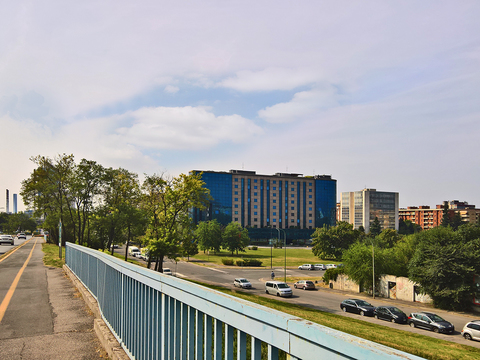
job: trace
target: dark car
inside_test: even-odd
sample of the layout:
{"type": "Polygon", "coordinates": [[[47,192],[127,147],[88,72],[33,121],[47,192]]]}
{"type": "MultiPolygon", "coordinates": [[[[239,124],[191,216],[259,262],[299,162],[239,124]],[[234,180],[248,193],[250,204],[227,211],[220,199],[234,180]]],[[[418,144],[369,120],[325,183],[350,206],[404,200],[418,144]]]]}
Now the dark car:
{"type": "Polygon", "coordinates": [[[306,280],[299,280],[294,284],[294,288],[297,288],[305,290],[308,289],[315,289],[315,284],[312,282],[314,281],[306,280]]]}
{"type": "Polygon", "coordinates": [[[374,314],[375,318],[390,321],[394,323],[400,323],[404,324],[407,323],[408,318],[406,314],[402,311],[396,307],[390,306],[380,306],[375,308],[374,314]]]}
{"type": "Polygon", "coordinates": [[[340,304],[340,308],[345,312],[351,312],[359,314],[362,316],[368,315],[369,316],[373,316],[374,314],[375,307],[366,301],[365,300],[357,299],[346,299],[340,304]]]}
{"type": "Polygon", "coordinates": [[[417,327],[422,328],[436,332],[451,334],[454,332],[454,325],[444,319],[436,314],[428,312],[420,312],[416,313],[411,313],[408,318],[408,322],[411,327],[417,327]]]}

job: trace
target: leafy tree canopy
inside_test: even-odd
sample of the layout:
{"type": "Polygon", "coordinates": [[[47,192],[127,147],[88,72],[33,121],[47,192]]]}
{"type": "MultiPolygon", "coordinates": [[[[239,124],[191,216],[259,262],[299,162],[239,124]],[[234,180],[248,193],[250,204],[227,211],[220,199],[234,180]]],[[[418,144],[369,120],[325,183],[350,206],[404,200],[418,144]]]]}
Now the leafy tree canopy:
{"type": "Polygon", "coordinates": [[[312,250],[315,255],[322,259],[334,258],[338,259],[342,259],[342,253],[347,249],[361,237],[361,232],[353,229],[353,225],[346,222],[340,221],[336,226],[332,227],[325,225],[321,228],[317,228],[312,235],[313,245],[312,250]]]}

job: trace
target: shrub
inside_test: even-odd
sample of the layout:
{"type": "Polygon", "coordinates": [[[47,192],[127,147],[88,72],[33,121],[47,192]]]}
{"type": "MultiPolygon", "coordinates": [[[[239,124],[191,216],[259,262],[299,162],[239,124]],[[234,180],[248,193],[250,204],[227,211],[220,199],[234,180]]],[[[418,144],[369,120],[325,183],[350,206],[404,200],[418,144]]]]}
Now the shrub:
{"type": "Polygon", "coordinates": [[[244,266],[247,266],[258,267],[262,266],[262,261],[255,259],[248,259],[243,261],[244,266]]]}
{"type": "Polygon", "coordinates": [[[227,259],[222,259],[222,263],[225,265],[232,265],[234,264],[234,260],[232,259],[225,258],[227,259]]]}
{"type": "Polygon", "coordinates": [[[257,246],[253,246],[252,245],[251,250],[258,250],[258,247],[257,246]]]}
{"type": "Polygon", "coordinates": [[[245,264],[244,260],[240,259],[236,261],[236,265],[239,266],[244,266],[245,264]]]}

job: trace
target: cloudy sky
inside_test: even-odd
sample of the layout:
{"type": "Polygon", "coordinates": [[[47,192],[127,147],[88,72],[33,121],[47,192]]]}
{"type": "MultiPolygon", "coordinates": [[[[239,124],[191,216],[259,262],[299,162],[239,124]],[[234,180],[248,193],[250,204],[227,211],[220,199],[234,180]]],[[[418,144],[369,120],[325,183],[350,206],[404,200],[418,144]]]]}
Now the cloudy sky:
{"type": "MultiPolygon", "coordinates": [[[[21,183],[35,168],[29,158],[36,155],[74,154],[77,161],[85,158],[109,167],[123,167],[140,174],[165,172],[174,175],[196,169],[227,171],[231,169],[255,170],[260,174],[291,172],[307,175],[329,174],[337,180],[338,199],[341,191],[357,191],[366,187],[400,192],[400,206],[440,204],[444,200],[465,200],[480,207],[480,3],[476,1],[364,1],[360,2],[312,1],[122,1],[2,1],[0,16],[0,131],[2,135],[0,154],[0,194],[20,192],[21,183]]],[[[0,207],[5,207],[5,195],[0,195],[0,207]]]]}

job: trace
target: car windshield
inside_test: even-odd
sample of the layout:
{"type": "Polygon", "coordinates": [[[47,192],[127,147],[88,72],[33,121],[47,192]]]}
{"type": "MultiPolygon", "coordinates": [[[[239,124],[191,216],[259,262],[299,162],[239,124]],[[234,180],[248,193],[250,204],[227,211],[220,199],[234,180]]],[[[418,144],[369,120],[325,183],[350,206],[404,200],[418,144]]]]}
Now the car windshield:
{"type": "Polygon", "coordinates": [[[401,310],[395,307],[391,307],[389,308],[388,308],[393,314],[400,315],[403,313],[401,310]]]}
{"type": "Polygon", "coordinates": [[[434,314],[427,316],[434,322],[446,321],[443,318],[435,314],[434,314]]]}
{"type": "Polygon", "coordinates": [[[283,283],[281,283],[277,285],[279,287],[277,288],[284,289],[289,288],[287,284],[283,283]]]}
{"type": "Polygon", "coordinates": [[[249,281],[246,279],[239,279],[239,281],[243,283],[247,283],[249,281]]]}
{"type": "Polygon", "coordinates": [[[359,306],[372,306],[371,304],[363,300],[357,300],[356,303],[359,306]]]}

